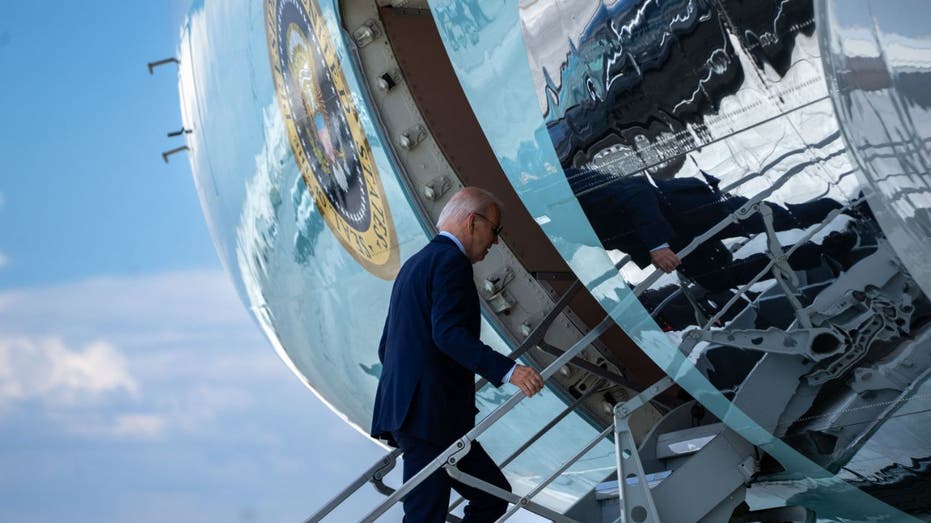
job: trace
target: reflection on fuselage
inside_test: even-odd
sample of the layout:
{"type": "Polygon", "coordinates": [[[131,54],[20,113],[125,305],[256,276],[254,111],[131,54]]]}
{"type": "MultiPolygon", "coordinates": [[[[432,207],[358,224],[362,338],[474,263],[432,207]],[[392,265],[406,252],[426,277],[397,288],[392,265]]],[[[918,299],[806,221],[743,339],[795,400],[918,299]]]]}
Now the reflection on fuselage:
{"type": "Polygon", "coordinates": [[[869,0],[846,2],[819,0],[819,15],[827,29],[820,34],[834,105],[852,156],[859,168],[857,172],[875,210],[877,219],[884,229],[897,253],[926,293],[931,292],[931,246],[926,240],[931,234],[931,114],[931,40],[926,25],[916,22],[924,19],[930,9],[925,1],[876,2],[869,0]]]}
{"type": "MultiPolygon", "coordinates": [[[[811,36],[814,29],[811,1],[731,2],[707,2],[682,0],[671,2],[619,2],[606,9],[602,4],[568,52],[559,68],[544,66],[547,124],[563,165],[611,164],[615,171],[627,173],[673,159],[674,163],[666,169],[681,165],[680,153],[702,146],[718,137],[709,135],[705,125],[720,119],[723,99],[758,81],[774,88],[792,67],[797,35],[811,36]]],[[[745,103],[740,110],[752,111],[745,103]]]]}
{"type": "MultiPolygon", "coordinates": [[[[592,225],[602,240],[555,234],[557,215],[533,214],[581,280],[608,257],[586,258],[584,249],[609,248],[613,261],[634,258],[619,268],[632,288],[648,280],[659,224],[648,224],[625,242],[622,215],[636,222],[658,212],[674,234],[665,238],[672,250],[696,249],[681,274],[664,275],[646,288],[640,298],[670,337],[659,331],[622,284],[593,295],[614,315],[613,305],[634,304],[619,322],[659,363],[666,355],[676,380],[710,384],[715,390],[691,389],[697,399],[726,398],[725,409],[747,410],[773,440],[767,452],[786,442],[805,456],[786,465],[787,474],[836,476],[876,491],[922,474],[926,467],[906,462],[928,455],[927,437],[914,427],[924,406],[928,304],[891,250],[890,243],[921,284],[928,253],[926,114],[927,38],[863,34],[864,23],[849,24],[838,7],[828,22],[815,24],[811,0],[633,1],[526,2],[521,8],[525,45],[514,60],[514,10],[476,2],[439,2],[432,11],[456,67],[488,68],[462,82],[470,97],[483,88],[492,92],[492,102],[472,104],[499,161],[529,210],[535,201],[580,202],[582,210],[562,224],[573,233],[592,225]],[[755,368],[791,361],[771,382],[799,390],[761,415],[740,391],[755,368]],[[702,196],[648,211],[623,203],[634,179],[643,193],[668,200],[677,183],[702,196]],[[488,125],[488,113],[523,117],[534,108],[510,106],[522,81],[535,82],[540,124],[531,119],[488,125]],[[897,455],[875,458],[909,431],[917,435],[897,455]],[[860,200],[860,191],[887,197],[874,216],[860,200]],[[562,164],[576,198],[553,183],[562,164]],[[821,47],[844,74],[823,74],[821,47]],[[736,214],[743,218],[703,237],[708,229],[736,214]],[[522,67],[523,51],[530,60],[531,79],[522,67]],[[873,53],[855,47],[873,38],[873,53]],[[698,372],[676,351],[690,354],[698,372]],[[901,220],[889,221],[887,207],[901,220]]],[[[389,149],[390,144],[363,97],[365,79],[351,66],[352,52],[340,34],[320,37],[339,25],[336,2],[279,0],[264,3],[294,14],[294,24],[308,23],[301,14],[308,5],[316,27],[280,32],[253,22],[263,18],[262,2],[198,3],[187,24],[181,54],[185,126],[192,129],[192,163],[213,235],[251,310],[286,363],[352,424],[367,428],[378,368],[375,350],[394,266],[429,240],[389,149]],[[353,232],[378,218],[376,195],[395,229],[386,240],[387,221],[372,228],[373,242],[353,232]],[[286,63],[269,63],[263,53],[282,44],[286,63]]],[[[508,473],[519,492],[533,489],[535,479],[555,469],[594,428],[572,415],[545,444],[509,466],[508,473]]],[[[567,472],[543,494],[548,505],[565,510],[612,470],[611,444],[605,442],[575,470],[567,472]]],[[[497,457],[505,455],[564,405],[554,395],[523,405],[488,437],[486,448],[497,457]]],[[[486,414],[505,398],[488,388],[478,396],[486,414]]],[[[487,325],[485,338],[504,352],[508,344],[487,325]]]]}
{"type": "MultiPolygon", "coordinates": [[[[377,348],[394,274],[401,262],[431,239],[417,208],[408,197],[396,165],[389,157],[390,138],[383,135],[362,95],[364,80],[348,62],[350,51],[340,34],[325,29],[338,27],[337,2],[306,0],[245,1],[197,2],[187,17],[180,47],[182,112],[186,126],[198,130],[190,135],[192,168],[207,220],[221,256],[248,307],[277,352],[295,374],[348,423],[368,434],[379,368],[377,348]]],[[[516,492],[525,493],[536,486],[535,478],[552,473],[575,451],[573,442],[591,439],[598,431],[576,413],[570,413],[544,440],[504,468],[516,492]]],[[[566,405],[549,390],[511,412],[482,440],[486,451],[500,461],[566,405]]],[[[611,442],[604,441],[578,466],[566,472],[536,498],[545,505],[563,512],[609,473],[613,459],[611,442]]],[[[485,415],[505,401],[508,391],[486,387],[478,393],[477,406],[485,415]]],[[[503,353],[513,348],[486,320],[482,323],[482,339],[503,353]]]]}
{"type": "MultiPolygon", "coordinates": [[[[739,392],[780,359],[804,355],[810,368],[783,372],[781,379],[802,381],[793,398],[767,407],[782,413],[776,426],[760,424],[832,474],[844,467],[858,470],[859,487],[884,478],[868,459],[871,435],[887,434],[876,420],[892,419],[883,405],[903,404],[931,366],[907,373],[909,386],[879,400],[863,381],[870,369],[901,370],[900,359],[928,343],[924,324],[931,315],[931,304],[916,287],[928,271],[927,237],[931,236],[926,183],[916,181],[929,172],[923,75],[929,64],[926,41],[879,34],[873,46],[877,58],[886,44],[897,48],[891,67],[851,52],[849,36],[868,26],[867,2],[826,2],[838,35],[817,34],[812,0],[628,2],[605,3],[595,0],[575,3],[573,8],[593,13],[584,26],[572,27],[564,7],[528,5],[521,14],[540,109],[569,185],[597,236],[658,324],[679,344],[713,385],[742,405],[754,405],[739,392]],[[910,275],[901,271],[894,239],[905,220],[912,240],[926,240],[910,256],[925,263],[910,275]],[[894,227],[881,208],[874,214],[865,200],[878,189],[899,217],[894,227]],[[842,75],[825,78],[817,38],[834,47],[828,59],[842,75]],[[849,408],[871,413],[872,423],[844,412],[849,408]],[[852,10],[862,23],[843,25],[852,10]],[[898,172],[906,178],[877,189],[898,172]],[[832,106],[827,84],[839,90],[832,106]],[[677,273],[655,276],[680,262],[677,273]],[[779,345],[808,345],[802,353],[779,345]],[[892,263],[899,275],[882,273],[892,263]],[[903,190],[912,198],[902,204],[903,190]]],[[[927,470],[900,459],[895,474],[915,478],[927,470]]],[[[904,505],[893,496],[882,498],[917,514],[931,510],[927,503],[904,505]]],[[[931,448],[912,446],[911,458],[923,459],[931,448]]],[[[772,415],[748,411],[756,421],[772,415]]]]}

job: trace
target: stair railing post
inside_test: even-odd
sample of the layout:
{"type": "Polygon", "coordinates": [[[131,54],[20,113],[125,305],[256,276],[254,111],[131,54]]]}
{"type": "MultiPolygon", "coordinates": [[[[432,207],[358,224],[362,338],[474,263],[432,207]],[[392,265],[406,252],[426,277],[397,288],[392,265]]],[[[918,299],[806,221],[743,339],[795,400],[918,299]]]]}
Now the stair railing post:
{"type": "Polygon", "coordinates": [[[320,521],[367,482],[382,478],[386,472],[385,469],[389,470],[395,466],[397,458],[401,455],[400,449],[397,449],[384,456],[332,499],[323,507],[304,522],[307,523],[317,523],[320,521]]]}
{"type": "Polygon", "coordinates": [[[614,411],[615,449],[622,521],[640,523],[659,523],[659,518],[642,465],[638,451],[629,424],[629,418],[636,410],[655,396],[672,386],[673,380],[666,376],[637,396],[625,402],[616,405],[614,411]]]}

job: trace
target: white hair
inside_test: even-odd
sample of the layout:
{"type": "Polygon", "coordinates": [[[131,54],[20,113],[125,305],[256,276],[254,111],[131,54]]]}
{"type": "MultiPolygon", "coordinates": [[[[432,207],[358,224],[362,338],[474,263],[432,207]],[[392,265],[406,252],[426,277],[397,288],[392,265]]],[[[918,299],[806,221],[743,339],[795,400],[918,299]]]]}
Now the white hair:
{"type": "Polygon", "coordinates": [[[460,223],[466,219],[470,213],[485,213],[493,206],[497,207],[499,212],[503,209],[500,200],[491,193],[478,187],[468,186],[456,192],[444,206],[438,218],[436,225],[439,230],[446,225],[453,223],[460,223]]]}

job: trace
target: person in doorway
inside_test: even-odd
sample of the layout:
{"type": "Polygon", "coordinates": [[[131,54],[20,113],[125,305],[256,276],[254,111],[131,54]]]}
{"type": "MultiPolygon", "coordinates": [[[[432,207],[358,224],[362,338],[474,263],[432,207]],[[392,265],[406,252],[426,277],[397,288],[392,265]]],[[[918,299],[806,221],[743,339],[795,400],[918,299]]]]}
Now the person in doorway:
{"type": "MultiPolygon", "coordinates": [[[[645,176],[614,177],[597,171],[566,169],[567,178],[594,230],[606,249],[617,249],[627,254],[641,269],[651,264],[667,273],[678,270],[710,291],[719,292],[746,284],[766,267],[771,259],[764,253],[757,253],[737,260],[721,240],[728,238],[747,237],[767,231],[762,216],[758,213],[729,225],[682,259],[675,254],[745,204],[748,198],[719,191],[717,178],[702,172],[705,180],[695,178],[649,179],[645,176]]],[[[780,205],[766,202],[772,211],[774,230],[779,231],[806,227],[823,222],[831,211],[842,208],[840,203],[830,198],[820,198],[805,203],[780,205]]],[[[844,231],[827,236],[821,245],[809,242],[799,245],[788,260],[792,269],[810,269],[820,265],[822,253],[835,258],[849,252],[857,242],[856,232],[844,231]]]]}
{"type": "MultiPolygon", "coordinates": [[[[440,232],[430,243],[404,263],[393,285],[388,313],[378,350],[383,367],[376,394],[371,435],[401,448],[404,462],[403,476],[405,483],[475,425],[475,373],[497,386],[510,381],[529,397],[543,388],[542,377],[531,368],[515,363],[480,341],[480,305],[473,278],[472,264],[482,261],[493,244],[497,243],[502,227],[501,205],[493,195],[478,188],[466,187],[452,196],[442,211],[437,224],[440,232]]],[[[469,523],[492,522],[505,513],[508,502],[454,480],[441,468],[409,493],[403,500],[406,523],[443,523],[447,514],[451,487],[469,500],[463,521],[469,523]]],[[[457,464],[460,470],[508,491],[510,487],[504,475],[478,442],[474,442],[469,453],[457,464]]]]}

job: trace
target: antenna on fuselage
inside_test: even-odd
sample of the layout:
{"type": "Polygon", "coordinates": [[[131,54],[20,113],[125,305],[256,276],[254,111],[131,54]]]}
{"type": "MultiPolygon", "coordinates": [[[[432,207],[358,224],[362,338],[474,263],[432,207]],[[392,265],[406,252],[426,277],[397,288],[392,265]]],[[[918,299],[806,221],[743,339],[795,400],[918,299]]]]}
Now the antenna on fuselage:
{"type": "Polygon", "coordinates": [[[179,64],[180,66],[180,61],[174,57],[165,59],[147,63],[147,65],[150,75],[154,74],[154,68],[165,64],[172,63],[179,64]]]}
{"type": "Polygon", "coordinates": [[[182,151],[189,150],[189,146],[185,145],[163,152],[162,157],[165,163],[169,163],[169,156],[178,153],[182,151]]]}
{"type": "Polygon", "coordinates": [[[173,137],[180,136],[183,134],[188,134],[192,133],[192,129],[188,129],[182,126],[180,130],[167,133],[167,137],[173,137]]]}
{"type": "MultiPolygon", "coordinates": [[[[150,75],[153,75],[155,68],[166,64],[173,63],[180,65],[180,61],[175,57],[174,57],[164,59],[147,63],[148,70],[150,75]]],[[[182,151],[189,150],[188,146],[184,145],[162,152],[161,155],[165,163],[169,163],[169,157],[182,151]]],[[[180,130],[167,133],[167,137],[175,137],[190,134],[192,130],[182,126],[180,130]]]]}

